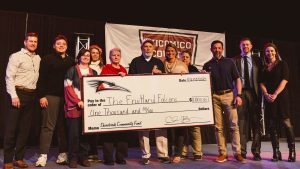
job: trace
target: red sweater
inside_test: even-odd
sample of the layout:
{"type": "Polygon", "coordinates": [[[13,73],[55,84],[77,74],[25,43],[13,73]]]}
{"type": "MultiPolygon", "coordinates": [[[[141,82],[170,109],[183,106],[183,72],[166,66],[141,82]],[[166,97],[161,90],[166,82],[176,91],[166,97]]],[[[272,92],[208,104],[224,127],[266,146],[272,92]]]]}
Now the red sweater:
{"type": "Polygon", "coordinates": [[[100,75],[116,75],[121,72],[125,73],[127,76],[127,72],[125,68],[124,68],[121,64],[119,69],[118,69],[114,67],[110,64],[106,64],[103,68],[100,75]]]}

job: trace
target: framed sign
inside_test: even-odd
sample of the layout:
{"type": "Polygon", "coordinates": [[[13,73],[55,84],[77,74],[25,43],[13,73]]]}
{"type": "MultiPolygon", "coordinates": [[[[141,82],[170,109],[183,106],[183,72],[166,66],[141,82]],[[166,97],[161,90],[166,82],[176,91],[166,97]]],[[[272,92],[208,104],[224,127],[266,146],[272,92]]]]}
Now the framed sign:
{"type": "Polygon", "coordinates": [[[116,76],[84,77],[83,80],[84,120],[84,133],[103,132],[126,130],[132,130],[156,128],[164,128],[184,126],[207,125],[214,124],[214,120],[212,104],[210,80],[209,74],[202,74],[153,75],[129,75],[124,77],[116,76]]]}

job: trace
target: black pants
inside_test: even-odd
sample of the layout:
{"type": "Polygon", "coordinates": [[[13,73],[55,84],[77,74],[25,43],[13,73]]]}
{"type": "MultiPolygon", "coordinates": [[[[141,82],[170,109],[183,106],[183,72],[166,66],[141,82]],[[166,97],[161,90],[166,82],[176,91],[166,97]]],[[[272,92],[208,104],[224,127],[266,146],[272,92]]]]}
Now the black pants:
{"type": "Polygon", "coordinates": [[[260,122],[261,118],[261,112],[257,97],[254,90],[243,90],[242,95],[242,99],[243,103],[241,107],[238,107],[238,118],[240,135],[241,151],[242,154],[247,154],[247,142],[249,139],[249,131],[252,130],[253,135],[253,139],[251,149],[252,153],[260,153],[261,145],[261,126],[260,122]]]}
{"type": "Polygon", "coordinates": [[[31,125],[31,121],[35,105],[36,98],[36,94],[34,93],[28,93],[23,91],[17,90],[17,94],[20,100],[21,105],[20,108],[13,107],[11,104],[11,98],[9,103],[10,105],[10,112],[6,113],[6,118],[5,120],[6,122],[4,140],[4,163],[11,163],[14,157],[16,161],[17,160],[22,160],[24,157],[25,151],[25,147],[28,137],[31,125]]]}
{"type": "Polygon", "coordinates": [[[175,141],[174,139],[175,147],[174,156],[177,157],[179,156],[179,158],[182,154],[183,147],[184,143],[185,135],[187,134],[188,130],[188,128],[186,127],[178,127],[173,129],[175,134],[175,141]]]}
{"type": "Polygon", "coordinates": [[[80,160],[82,161],[87,159],[88,155],[89,145],[88,140],[88,136],[84,135],[82,135],[82,119],[81,117],[79,118],[67,118],[68,134],[68,140],[69,146],[68,144],[69,161],[76,161],[80,160]]]}
{"type": "Polygon", "coordinates": [[[99,135],[97,134],[92,134],[88,137],[89,141],[90,148],[88,154],[89,155],[97,155],[98,157],[98,149],[97,151],[98,141],[99,135]]]}
{"type": "Polygon", "coordinates": [[[103,141],[103,153],[104,161],[109,162],[114,161],[113,159],[114,147],[116,147],[115,154],[115,160],[118,161],[124,160],[124,158],[128,156],[128,135],[126,131],[122,131],[124,132],[119,132],[105,133],[101,134],[101,137],[103,141]]]}
{"type": "Polygon", "coordinates": [[[286,132],[288,147],[288,148],[292,149],[291,148],[295,149],[295,137],[293,129],[293,127],[289,118],[285,119],[269,119],[270,134],[272,146],[274,150],[275,149],[278,148],[279,150],[279,139],[278,132],[279,134],[281,124],[282,124],[286,131],[286,132]]]}

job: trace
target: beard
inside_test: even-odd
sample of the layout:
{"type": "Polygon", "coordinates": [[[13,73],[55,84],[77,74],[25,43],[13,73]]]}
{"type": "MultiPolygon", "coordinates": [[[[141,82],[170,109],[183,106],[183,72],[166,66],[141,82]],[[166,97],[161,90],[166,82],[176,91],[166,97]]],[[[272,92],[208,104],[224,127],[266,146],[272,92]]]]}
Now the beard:
{"type": "Polygon", "coordinates": [[[214,57],[218,58],[218,59],[222,57],[222,53],[218,52],[216,52],[215,54],[214,52],[214,57]]]}

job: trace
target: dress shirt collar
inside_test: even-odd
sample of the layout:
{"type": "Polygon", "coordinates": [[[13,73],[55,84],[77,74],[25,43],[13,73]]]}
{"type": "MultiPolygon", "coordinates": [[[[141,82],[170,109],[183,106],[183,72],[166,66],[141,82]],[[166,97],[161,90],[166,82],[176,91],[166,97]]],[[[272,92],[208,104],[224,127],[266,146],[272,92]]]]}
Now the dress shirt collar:
{"type": "Polygon", "coordinates": [[[30,52],[26,49],[25,48],[21,48],[21,51],[25,54],[30,55],[28,56],[36,55],[36,53],[34,52],[30,52]]]}
{"type": "Polygon", "coordinates": [[[242,58],[247,57],[249,59],[251,57],[251,53],[250,52],[246,54],[243,53],[241,54],[242,58]]]}

